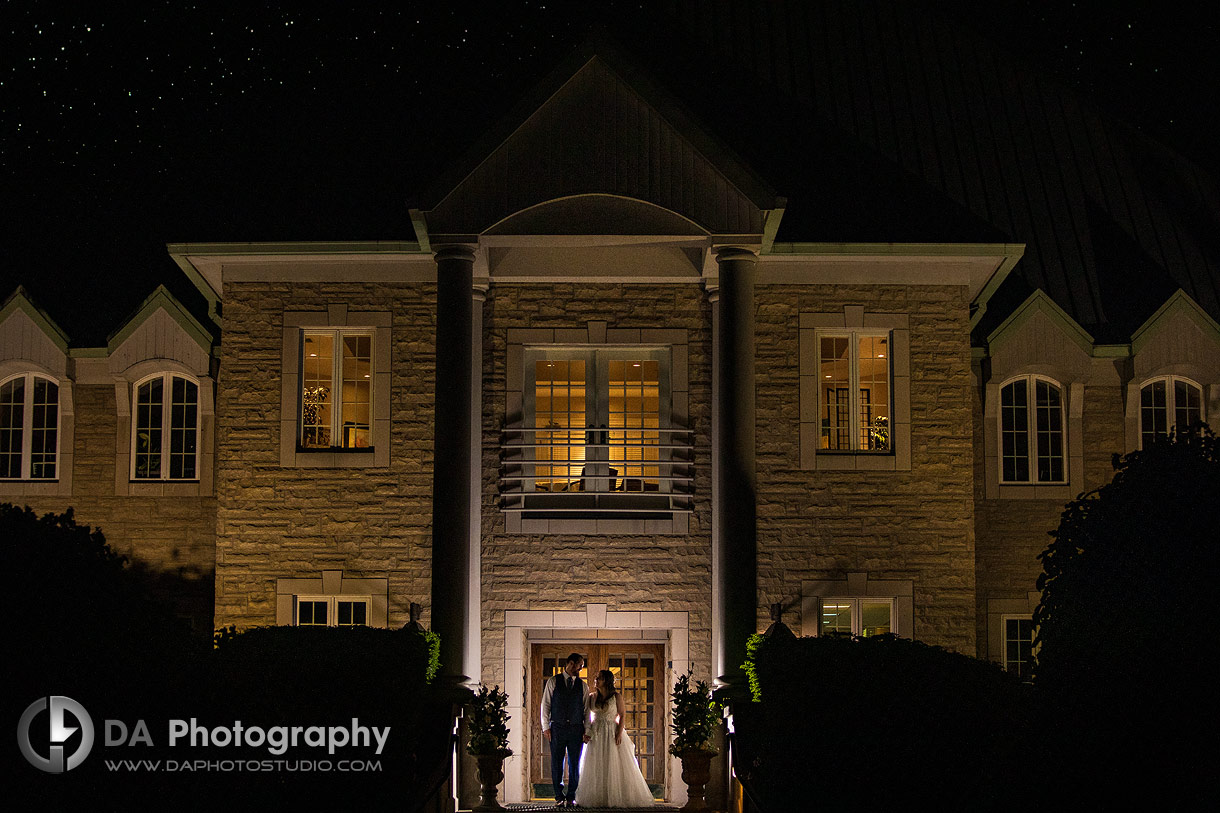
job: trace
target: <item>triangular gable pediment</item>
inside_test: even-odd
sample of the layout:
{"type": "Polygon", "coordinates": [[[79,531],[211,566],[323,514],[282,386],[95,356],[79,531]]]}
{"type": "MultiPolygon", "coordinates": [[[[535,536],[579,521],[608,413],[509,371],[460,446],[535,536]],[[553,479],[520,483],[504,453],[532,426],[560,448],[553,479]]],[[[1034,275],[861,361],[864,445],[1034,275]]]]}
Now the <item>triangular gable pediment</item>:
{"type": "Polygon", "coordinates": [[[204,373],[208,371],[213,338],[210,332],[183,307],[164,286],[159,286],[109,339],[107,348],[112,371],[120,372],[133,364],[156,358],[175,360],[194,372],[204,373]]]}
{"type": "Polygon", "coordinates": [[[1184,319],[1192,323],[1206,336],[1220,345],[1220,325],[1196,302],[1180,288],[1140,327],[1132,335],[1132,351],[1137,354],[1152,341],[1161,331],[1169,328],[1179,319],[1184,319]]]}
{"type": "MultiPolygon", "coordinates": [[[[1038,289],[1033,292],[1022,305],[988,336],[988,344],[993,355],[1002,346],[1027,332],[1027,328],[1032,329],[1035,334],[1041,334],[1048,328],[1054,328],[1072,342],[1088,357],[1093,353],[1094,338],[1086,331],[1044,291],[1038,289]]],[[[1031,338],[1036,345],[1042,342],[1036,335],[1031,338]]]]}
{"type": "Polygon", "coordinates": [[[430,235],[479,235],[515,214],[550,201],[600,194],[638,200],[674,212],[713,235],[762,235],[766,212],[783,205],[756,175],[656,91],[641,91],[642,81],[629,83],[601,56],[592,57],[450,191],[426,215],[430,235]]]}
{"type": "Polygon", "coordinates": [[[5,362],[31,362],[47,371],[59,376],[65,375],[68,352],[68,337],[49,316],[32,301],[23,287],[18,287],[0,307],[0,365],[4,365],[0,372],[0,377],[12,371],[5,362]]]}

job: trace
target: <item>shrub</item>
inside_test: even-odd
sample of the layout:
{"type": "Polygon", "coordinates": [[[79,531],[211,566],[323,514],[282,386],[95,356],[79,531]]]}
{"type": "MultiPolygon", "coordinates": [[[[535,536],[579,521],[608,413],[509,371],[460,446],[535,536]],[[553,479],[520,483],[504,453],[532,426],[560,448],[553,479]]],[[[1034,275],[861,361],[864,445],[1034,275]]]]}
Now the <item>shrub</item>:
{"type": "Polygon", "coordinates": [[[720,724],[719,704],[712,699],[710,685],[705,681],[698,681],[692,689],[691,682],[693,671],[689,671],[677,680],[672,692],[673,710],[671,727],[674,737],[669,750],[676,757],[689,750],[701,750],[715,753],[717,749],[713,744],[715,733],[720,724]]]}
{"type": "Polygon", "coordinates": [[[469,702],[470,714],[469,726],[470,738],[468,749],[469,753],[475,756],[496,755],[507,757],[512,755],[508,740],[509,734],[507,723],[511,719],[507,712],[508,696],[498,685],[493,688],[482,685],[469,702]]]}
{"type": "Polygon", "coordinates": [[[1029,806],[1033,707],[1032,689],[995,665],[917,642],[888,635],[865,638],[821,637],[756,642],[749,668],[755,672],[761,703],[734,705],[738,770],[751,792],[766,810],[805,809],[810,798],[826,804],[891,806],[921,801],[951,808],[1001,808],[1029,806]]]}

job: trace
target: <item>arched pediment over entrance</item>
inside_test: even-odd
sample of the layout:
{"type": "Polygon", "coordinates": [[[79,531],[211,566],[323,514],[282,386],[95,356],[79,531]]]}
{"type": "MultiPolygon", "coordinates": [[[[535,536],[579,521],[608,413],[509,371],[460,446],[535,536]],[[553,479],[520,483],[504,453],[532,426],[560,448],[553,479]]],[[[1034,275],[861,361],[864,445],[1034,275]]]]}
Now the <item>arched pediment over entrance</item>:
{"type": "Polygon", "coordinates": [[[622,196],[602,194],[587,194],[567,197],[538,204],[510,215],[483,232],[487,235],[578,235],[586,234],[625,235],[661,235],[708,236],[708,231],[683,215],[652,203],[622,196]]]}

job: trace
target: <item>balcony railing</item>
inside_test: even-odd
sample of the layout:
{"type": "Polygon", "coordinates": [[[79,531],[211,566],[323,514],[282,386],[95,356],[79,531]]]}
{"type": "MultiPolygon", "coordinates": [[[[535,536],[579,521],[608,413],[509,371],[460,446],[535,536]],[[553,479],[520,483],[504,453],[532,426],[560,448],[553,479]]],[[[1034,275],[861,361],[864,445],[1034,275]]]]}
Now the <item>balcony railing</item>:
{"type": "Polygon", "coordinates": [[[630,427],[551,427],[506,427],[501,442],[500,494],[502,510],[528,519],[599,518],[665,518],[692,511],[694,484],[694,431],[682,428],[630,427]]]}

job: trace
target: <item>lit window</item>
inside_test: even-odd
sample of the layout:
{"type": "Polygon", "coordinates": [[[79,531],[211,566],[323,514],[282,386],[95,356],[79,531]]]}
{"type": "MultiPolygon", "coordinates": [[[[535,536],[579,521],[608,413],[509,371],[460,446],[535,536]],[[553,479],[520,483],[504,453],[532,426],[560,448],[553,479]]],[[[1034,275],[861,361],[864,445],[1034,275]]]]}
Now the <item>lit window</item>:
{"type": "Polygon", "coordinates": [[[1007,382],[1001,389],[1000,414],[1001,456],[1001,483],[1065,483],[1065,446],[1062,390],[1055,382],[1036,376],[1027,376],[1007,382]]]}
{"type": "Polygon", "coordinates": [[[533,422],[535,426],[533,491],[551,492],[669,492],[674,479],[665,463],[672,434],[663,430],[668,413],[668,372],[665,351],[625,349],[609,351],[556,351],[531,354],[533,422]]]}
{"type": "Polygon", "coordinates": [[[1033,664],[1033,640],[1034,630],[1032,618],[1027,617],[1005,616],[1003,620],[1004,624],[1004,666],[1006,670],[1014,672],[1023,677],[1029,677],[1033,664]]]}
{"type": "Polygon", "coordinates": [[[54,480],[57,476],[57,461],[59,430],[59,386],[54,380],[32,373],[24,373],[11,378],[0,385],[0,479],[54,480]]]}
{"type": "Polygon", "coordinates": [[[1185,428],[1204,419],[1202,390],[1200,386],[1186,379],[1170,376],[1146,382],[1141,389],[1140,411],[1141,431],[1140,436],[1141,448],[1150,444],[1160,437],[1166,437],[1173,426],[1185,428]]]}
{"type": "Polygon", "coordinates": [[[137,383],[135,387],[135,404],[133,428],[132,480],[194,480],[198,478],[199,414],[199,388],[196,382],[177,374],[161,373],[137,383]]]}
{"type": "Polygon", "coordinates": [[[296,602],[296,612],[295,625],[300,626],[368,626],[370,598],[366,597],[314,596],[299,596],[296,602]]]}
{"type": "Polygon", "coordinates": [[[821,600],[821,612],[819,620],[819,635],[853,635],[865,637],[890,633],[893,628],[893,599],[849,598],[826,598],[821,600]]]}
{"type": "Polygon", "coordinates": [[[891,438],[892,412],[890,370],[890,337],[888,333],[872,334],[854,331],[818,334],[818,379],[820,434],[820,449],[826,451],[888,452],[892,449],[891,438]]]}
{"type": "Polygon", "coordinates": [[[373,334],[369,331],[328,330],[324,331],[307,331],[303,334],[299,441],[301,449],[372,449],[373,334]]]}

